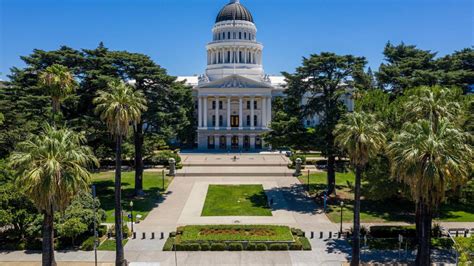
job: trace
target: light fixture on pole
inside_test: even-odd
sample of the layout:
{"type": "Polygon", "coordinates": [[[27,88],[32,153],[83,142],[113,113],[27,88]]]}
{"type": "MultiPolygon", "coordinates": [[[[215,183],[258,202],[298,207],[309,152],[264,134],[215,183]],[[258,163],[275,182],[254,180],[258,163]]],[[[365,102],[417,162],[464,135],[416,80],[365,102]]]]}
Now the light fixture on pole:
{"type": "Polygon", "coordinates": [[[131,230],[132,234],[134,232],[133,225],[134,222],[133,217],[133,201],[130,201],[131,213],[131,230]]]}
{"type": "Polygon", "coordinates": [[[343,219],[343,211],[344,201],[341,200],[340,205],[340,232],[342,235],[343,229],[342,225],[343,219]]]}

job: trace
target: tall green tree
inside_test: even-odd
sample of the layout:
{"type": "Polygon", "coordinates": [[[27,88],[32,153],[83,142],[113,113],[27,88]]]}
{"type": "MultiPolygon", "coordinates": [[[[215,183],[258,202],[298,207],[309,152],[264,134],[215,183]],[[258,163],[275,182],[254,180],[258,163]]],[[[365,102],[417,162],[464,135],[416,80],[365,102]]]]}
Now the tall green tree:
{"type": "Polygon", "coordinates": [[[140,120],[142,113],[147,110],[145,97],[141,91],[134,91],[131,86],[121,81],[115,81],[108,84],[108,91],[100,91],[94,101],[97,106],[96,111],[100,116],[101,120],[105,122],[110,133],[115,137],[116,143],[116,158],[115,181],[115,217],[116,239],[116,266],[127,265],[125,258],[122,241],[123,237],[122,232],[122,217],[121,194],[121,179],[122,157],[122,146],[123,138],[127,136],[132,123],[135,127],[140,120]]]}
{"type": "Polygon", "coordinates": [[[76,87],[76,82],[73,75],[70,73],[68,68],[62,65],[56,64],[48,67],[40,73],[39,78],[39,84],[46,90],[46,94],[50,96],[51,98],[53,114],[53,123],[55,118],[54,117],[60,110],[60,105],[62,100],[74,91],[76,87]]]}
{"type": "Polygon", "coordinates": [[[472,148],[466,142],[466,134],[454,126],[446,118],[442,117],[436,123],[426,119],[422,119],[416,122],[406,124],[400,134],[396,135],[388,149],[392,164],[392,174],[407,185],[416,204],[418,249],[416,261],[416,265],[431,265],[430,253],[432,217],[433,211],[445,198],[445,191],[466,182],[474,160],[472,148]]]}
{"type": "Polygon", "coordinates": [[[426,50],[419,49],[414,45],[407,45],[402,42],[400,45],[394,45],[389,42],[386,45],[383,52],[385,62],[380,65],[379,70],[376,75],[379,85],[383,88],[391,91],[397,95],[402,93],[405,89],[423,85],[427,85],[430,86],[438,83],[438,75],[436,72],[436,66],[435,61],[436,53],[426,50]]]}
{"type": "Polygon", "coordinates": [[[334,136],[333,132],[340,118],[347,110],[341,100],[342,97],[349,95],[350,91],[359,86],[366,77],[363,68],[366,63],[365,58],[348,55],[337,55],[333,53],[324,52],[320,54],[314,54],[307,58],[303,58],[303,65],[297,68],[295,74],[283,73],[287,81],[288,88],[286,93],[298,103],[302,103],[301,108],[302,117],[307,117],[320,116],[320,123],[316,128],[316,135],[319,139],[314,142],[318,142],[323,153],[328,159],[327,168],[328,190],[329,194],[335,192],[335,160],[339,152],[334,140],[334,136]]]}
{"type": "Polygon", "coordinates": [[[67,129],[58,130],[48,125],[43,128],[42,134],[32,136],[26,141],[20,143],[10,158],[11,167],[17,171],[16,180],[18,185],[33,202],[43,215],[43,223],[42,264],[46,266],[56,265],[54,254],[54,211],[63,211],[67,208],[73,198],[81,191],[86,190],[91,178],[88,167],[97,165],[97,161],[90,149],[83,145],[85,141],[84,137],[67,129]]]}
{"type": "Polygon", "coordinates": [[[473,91],[474,81],[474,47],[469,47],[440,58],[435,61],[439,73],[440,85],[449,86],[456,86],[461,88],[464,93],[471,92],[473,91]]]}
{"type": "Polygon", "coordinates": [[[371,158],[375,157],[383,148],[385,144],[385,137],[382,131],[382,123],[376,120],[374,115],[362,112],[347,113],[334,130],[336,143],[346,150],[350,158],[350,162],[355,169],[354,207],[354,214],[353,227],[354,229],[352,245],[352,254],[351,265],[359,265],[360,261],[360,207],[361,185],[362,173],[371,158]]]}

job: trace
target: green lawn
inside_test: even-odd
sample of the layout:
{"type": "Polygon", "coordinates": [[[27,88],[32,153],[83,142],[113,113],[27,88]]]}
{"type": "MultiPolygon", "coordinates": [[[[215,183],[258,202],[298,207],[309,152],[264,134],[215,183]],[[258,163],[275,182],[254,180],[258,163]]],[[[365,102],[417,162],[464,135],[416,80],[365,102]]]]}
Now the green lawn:
{"type": "MultiPolygon", "coordinates": [[[[414,204],[408,201],[378,200],[363,199],[361,203],[361,221],[366,223],[371,222],[414,222],[414,204]]],[[[351,188],[354,184],[354,172],[336,173],[336,187],[338,197],[343,198],[345,203],[343,210],[343,222],[352,222],[353,218],[353,193],[351,188]]],[[[474,222],[474,205],[460,204],[443,204],[440,208],[439,213],[434,219],[440,221],[459,222],[474,222]]],[[[319,194],[325,190],[327,181],[326,172],[312,173],[309,179],[310,189],[311,193],[319,194]]],[[[327,210],[327,215],[332,222],[340,222],[341,209],[339,203],[333,205],[329,204],[327,210]]],[[[299,177],[300,182],[307,188],[308,180],[307,175],[305,174],[299,177]]]]}
{"type": "Polygon", "coordinates": [[[271,210],[268,205],[267,198],[262,185],[209,185],[205,202],[201,216],[272,216],[271,210]]]}
{"type": "MultiPolygon", "coordinates": [[[[116,249],[115,244],[116,244],[115,240],[111,239],[106,239],[97,249],[97,250],[106,251],[115,251],[116,249]]],[[[125,246],[128,241],[128,239],[123,239],[122,242],[123,246],[125,246]]]]}
{"type": "MultiPolygon", "coordinates": [[[[141,214],[143,220],[150,210],[157,205],[162,193],[168,186],[172,179],[172,178],[165,176],[164,190],[163,188],[161,172],[144,172],[143,183],[143,189],[146,194],[144,197],[134,198],[134,172],[122,172],[122,206],[124,213],[124,221],[128,221],[127,214],[130,210],[129,204],[132,199],[134,203],[133,209],[134,215],[141,214]]],[[[107,215],[106,222],[110,223],[114,223],[114,171],[109,172],[104,172],[93,174],[93,183],[96,185],[97,195],[101,203],[101,208],[105,210],[107,215]]]]}

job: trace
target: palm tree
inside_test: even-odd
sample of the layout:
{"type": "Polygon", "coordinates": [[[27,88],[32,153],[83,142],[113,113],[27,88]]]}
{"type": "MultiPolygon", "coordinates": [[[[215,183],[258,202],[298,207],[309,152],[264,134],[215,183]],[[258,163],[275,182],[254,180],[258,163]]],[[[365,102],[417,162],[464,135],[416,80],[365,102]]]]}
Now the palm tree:
{"type": "Polygon", "coordinates": [[[136,124],[140,121],[141,113],[147,110],[146,104],[146,100],[142,92],[138,91],[134,91],[132,87],[120,81],[114,81],[108,84],[108,91],[99,91],[97,97],[93,100],[96,105],[96,111],[100,116],[101,120],[105,122],[110,132],[116,139],[116,158],[115,181],[115,219],[116,241],[116,265],[125,265],[124,254],[122,242],[121,186],[121,182],[122,144],[123,138],[127,136],[131,124],[136,124]]]}
{"type": "Polygon", "coordinates": [[[386,140],[382,130],[382,123],[377,121],[374,115],[361,112],[356,112],[352,113],[348,113],[335,128],[336,143],[347,151],[352,165],[355,169],[354,209],[354,214],[353,227],[354,229],[352,247],[352,256],[351,265],[359,265],[360,257],[360,213],[361,179],[362,173],[370,158],[374,156],[383,149],[386,140]]]}
{"type": "Polygon", "coordinates": [[[466,182],[469,176],[469,172],[473,166],[473,151],[466,140],[467,135],[454,126],[447,118],[441,118],[435,123],[425,119],[406,124],[400,134],[396,135],[393,141],[387,149],[392,162],[392,175],[407,185],[416,204],[416,210],[418,218],[417,225],[418,251],[415,265],[430,265],[431,224],[433,210],[445,199],[445,191],[450,188],[454,188],[466,182]]]}
{"type": "Polygon", "coordinates": [[[10,158],[11,169],[16,169],[17,173],[16,181],[18,185],[33,202],[42,213],[44,217],[43,223],[42,264],[47,266],[56,264],[54,256],[54,230],[53,220],[55,211],[64,211],[70,203],[74,196],[88,187],[91,177],[87,167],[98,164],[91,150],[85,145],[85,137],[67,129],[56,129],[46,124],[41,134],[32,136],[27,140],[18,144],[17,150],[13,152],[10,158]]]}
{"type": "Polygon", "coordinates": [[[52,102],[52,118],[54,123],[55,115],[60,111],[60,105],[62,100],[74,91],[76,86],[76,82],[73,75],[70,73],[68,68],[62,65],[57,64],[53,64],[40,73],[39,78],[39,82],[40,86],[44,87],[48,95],[51,96],[52,102]]]}

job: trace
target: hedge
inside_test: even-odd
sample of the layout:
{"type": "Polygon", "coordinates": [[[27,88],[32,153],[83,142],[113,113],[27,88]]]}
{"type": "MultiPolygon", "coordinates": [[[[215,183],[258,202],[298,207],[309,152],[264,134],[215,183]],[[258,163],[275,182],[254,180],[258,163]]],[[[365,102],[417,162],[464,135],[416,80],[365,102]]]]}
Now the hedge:
{"type": "Polygon", "coordinates": [[[226,245],[223,243],[212,243],[210,249],[212,251],[225,251],[226,249],[226,245]]]}
{"type": "Polygon", "coordinates": [[[263,225],[190,225],[188,226],[180,227],[178,234],[182,231],[181,240],[185,242],[188,241],[294,241],[294,238],[289,227],[287,226],[263,225]],[[213,234],[203,235],[201,230],[238,230],[247,231],[254,229],[256,230],[261,229],[265,229],[273,231],[275,235],[269,235],[265,236],[255,235],[233,234],[213,234]]]}
{"type": "Polygon", "coordinates": [[[82,244],[80,249],[84,251],[92,251],[94,248],[94,242],[95,238],[96,237],[92,236],[88,238],[82,243],[82,244]]]}
{"type": "Polygon", "coordinates": [[[243,250],[243,246],[242,243],[230,243],[228,246],[228,250],[231,251],[241,251],[243,250]]]}
{"type": "Polygon", "coordinates": [[[288,250],[288,244],[272,243],[271,245],[270,243],[268,250],[276,251],[281,250],[288,250]]]}

